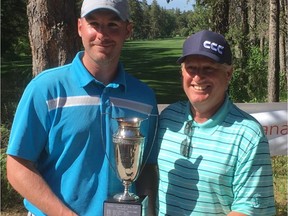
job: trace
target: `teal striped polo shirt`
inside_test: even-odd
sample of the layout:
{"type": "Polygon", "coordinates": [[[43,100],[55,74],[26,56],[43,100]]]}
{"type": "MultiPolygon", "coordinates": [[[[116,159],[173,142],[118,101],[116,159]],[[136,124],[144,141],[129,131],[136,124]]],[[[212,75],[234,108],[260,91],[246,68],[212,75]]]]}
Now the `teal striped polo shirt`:
{"type": "Polygon", "coordinates": [[[232,103],[227,96],[223,105],[207,122],[199,124],[194,121],[190,111],[190,102],[178,102],[169,106],[161,113],[160,120],[158,141],[160,146],[158,161],[160,179],[159,183],[158,206],[159,215],[183,216],[190,215],[226,215],[232,211],[240,212],[249,215],[275,215],[271,161],[268,142],[261,126],[253,117],[241,110],[232,103]]]}

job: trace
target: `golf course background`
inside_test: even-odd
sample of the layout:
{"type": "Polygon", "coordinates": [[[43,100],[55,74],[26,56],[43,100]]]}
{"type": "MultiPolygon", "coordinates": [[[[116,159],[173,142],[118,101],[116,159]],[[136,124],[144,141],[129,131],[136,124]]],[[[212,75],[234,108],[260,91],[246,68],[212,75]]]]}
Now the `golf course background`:
{"type": "MultiPolygon", "coordinates": [[[[175,102],[179,100],[186,100],[186,97],[182,89],[179,71],[180,67],[176,62],[177,58],[181,55],[184,38],[179,38],[155,40],[135,41],[128,41],[125,43],[121,58],[125,68],[128,72],[146,83],[154,89],[159,104],[167,104],[175,102]]],[[[23,211],[22,198],[8,185],[6,177],[6,157],[5,153],[8,142],[11,125],[17,105],[25,87],[32,78],[32,69],[31,56],[23,56],[7,61],[1,58],[1,131],[1,212],[9,212],[13,210],[23,211]]],[[[274,192],[276,200],[277,212],[277,216],[287,215],[287,156],[272,156],[274,185],[274,192]]]]}

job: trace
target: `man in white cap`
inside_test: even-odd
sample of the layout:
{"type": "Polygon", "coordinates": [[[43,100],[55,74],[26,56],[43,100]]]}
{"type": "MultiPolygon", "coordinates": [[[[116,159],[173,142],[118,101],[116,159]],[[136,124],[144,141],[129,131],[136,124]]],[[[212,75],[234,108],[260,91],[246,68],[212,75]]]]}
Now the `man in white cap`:
{"type": "Polygon", "coordinates": [[[159,174],[159,216],[218,215],[240,216],[251,215],[259,215],[271,216],[275,214],[275,208],[273,192],[273,183],[271,161],[268,142],[261,125],[253,117],[236,107],[229,98],[227,91],[233,73],[231,51],[228,43],[222,35],[208,30],[204,30],[191,35],[183,44],[183,55],[176,61],[181,64],[182,86],[189,100],[174,103],[161,112],[158,132],[160,149],[158,158],[159,174]]]}
{"type": "Polygon", "coordinates": [[[29,215],[70,216],[74,215],[89,216],[103,216],[103,204],[110,196],[125,191],[122,183],[117,177],[115,166],[112,136],[117,127],[115,117],[137,117],[145,120],[141,124],[141,132],[145,138],[143,158],[144,167],[139,167],[142,172],[136,183],[132,185],[132,190],[138,195],[149,195],[150,215],[153,215],[155,196],[157,184],[156,164],[157,160],[157,146],[153,144],[153,138],[156,132],[156,117],[158,113],[154,91],[146,85],[126,72],[119,60],[122,47],[126,39],[131,35],[132,25],[129,19],[129,13],[127,0],[84,0],[81,11],[81,17],[78,21],[78,31],[83,43],[84,50],[78,53],[71,64],[47,70],[43,72],[29,83],[18,106],[11,132],[7,153],[7,174],[9,182],[24,198],[24,203],[29,215]]]}

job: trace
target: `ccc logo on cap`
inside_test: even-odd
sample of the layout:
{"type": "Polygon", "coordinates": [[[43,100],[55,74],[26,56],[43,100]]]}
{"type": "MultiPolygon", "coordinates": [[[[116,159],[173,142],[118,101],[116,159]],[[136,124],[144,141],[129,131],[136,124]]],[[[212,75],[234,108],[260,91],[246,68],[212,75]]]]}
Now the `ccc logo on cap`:
{"type": "Polygon", "coordinates": [[[223,54],[223,51],[224,47],[213,42],[209,41],[204,41],[203,46],[208,49],[210,49],[214,51],[220,53],[218,54],[223,54]]]}

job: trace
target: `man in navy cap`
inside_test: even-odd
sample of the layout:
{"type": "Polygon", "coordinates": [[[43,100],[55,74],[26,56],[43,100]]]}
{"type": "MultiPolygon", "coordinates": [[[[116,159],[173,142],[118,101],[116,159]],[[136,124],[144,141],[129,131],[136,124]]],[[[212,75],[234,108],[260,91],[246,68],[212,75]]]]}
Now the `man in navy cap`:
{"type": "Polygon", "coordinates": [[[233,73],[231,49],[223,36],[212,31],[204,30],[191,35],[183,44],[183,55],[176,61],[181,64],[182,86],[189,100],[174,103],[161,112],[158,139],[160,150],[158,158],[159,174],[160,178],[159,182],[158,207],[159,215],[175,215],[180,216],[195,215],[227,215],[231,216],[256,215],[275,215],[272,172],[268,143],[261,126],[256,120],[233,104],[229,98],[227,91],[233,73]]]}
{"type": "MultiPolygon", "coordinates": [[[[122,47],[126,39],[131,35],[132,25],[129,19],[129,8],[127,0],[84,0],[81,11],[81,17],[78,21],[78,31],[83,43],[84,49],[76,55],[72,63],[61,67],[51,69],[43,72],[29,83],[19,103],[13,124],[7,152],[7,174],[9,182],[24,198],[24,204],[30,215],[68,216],[72,215],[89,216],[103,216],[103,203],[109,197],[124,191],[122,183],[117,177],[114,160],[114,152],[112,138],[116,122],[111,118],[122,117],[136,117],[147,120],[142,122],[140,130],[145,137],[143,161],[146,167],[138,167],[141,171],[138,181],[131,186],[137,195],[149,195],[149,204],[152,211],[155,199],[152,194],[157,193],[157,171],[156,167],[157,157],[157,149],[153,143],[156,127],[156,117],[158,113],[155,95],[151,88],[126,72],[119,60],[122,47]]],[[[154,215],[151,210],[150,215],[154,215]]]]}

